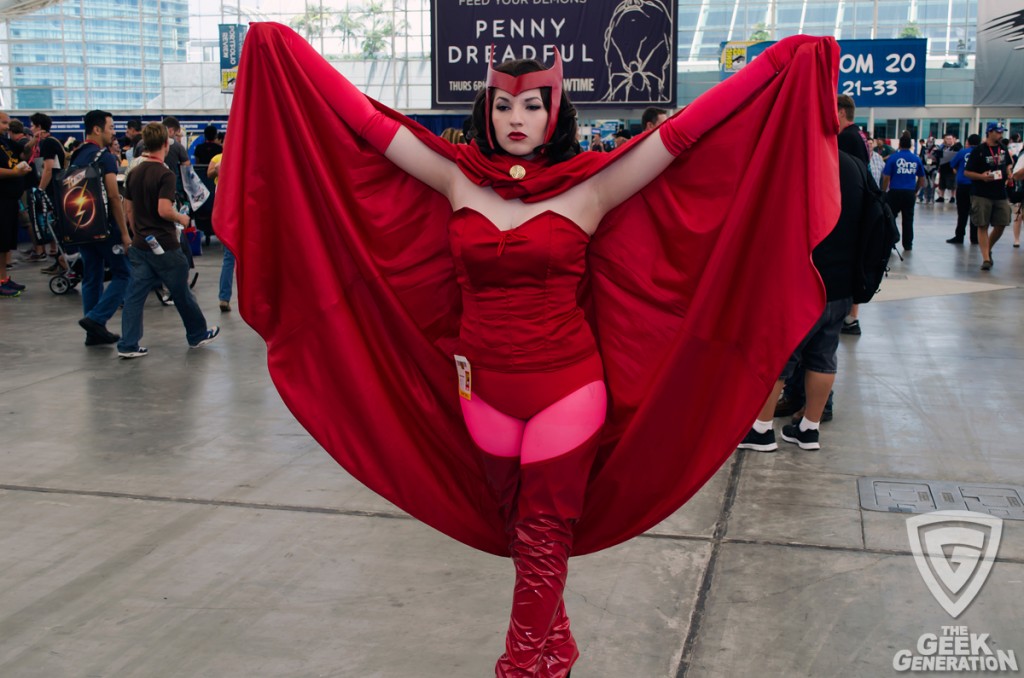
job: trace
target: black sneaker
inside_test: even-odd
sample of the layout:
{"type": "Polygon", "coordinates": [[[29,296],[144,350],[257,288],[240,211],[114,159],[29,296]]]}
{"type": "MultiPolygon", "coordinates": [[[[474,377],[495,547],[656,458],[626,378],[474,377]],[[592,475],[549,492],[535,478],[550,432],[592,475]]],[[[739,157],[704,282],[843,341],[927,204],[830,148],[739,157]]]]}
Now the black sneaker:
{"type": "Polygon", "coordinates": [[[783,426],[781,436],[784,441],[796,444],[803,450],[820,450],[819,437],[819,431],[815,429],[809,429],[801,432],[798,424],[791,424],[783,426]]]}
{"type": "Polygon", "coordinates": [[[951,244],[964,244],[964,239],[962,238],[953,237],[951,238],[946,240],[945,242],[951,244]]]}
{"type": "Polygon", "coordinates": [[[118,357],[122,359],[131,359],[145,357],[148,353],[148,349],[144,347],[139,347],[132,351],[126,351],[118,350],[118,357]]]}
{"type": "Polygon", "coordinates": [[[982,271],[988,271],[992,269],[993,264],[991,260],[985,260],[980,267],[982,271]]]}
{"type": "Polygon", "coordinates": [[[858,319],[855,319],[849,323],[844,320],[840,332],[843,334],[860,336],[862,334],[858,319]]]}
{"type": "Polygon", "coordinates": [[[763,452],[772,452],[778,449],[774,430],[770,429],[763,433],[759,433],[752,427],[743,440],[737,447],[737,449],[746,449],[763,452]]]}
{"type": "Polygon", "coordinates": [[[120,335],[111,332],[102,324],[88,317],[84,317],[77,322],[87,332],[87,340],[86,345],[97,345],[97,343],[110,344],[115,343],[120,339],[120,335]],[[89,343],[88,339],[88,335],[91,335],[98,339],[103,340],[95,343],[89,343]]]}
{"type": "Polygon", "coordinates": [[[20,292],[26,289],[25,285],[19,284],[14,281],[10,277],[2,284],[6,287],[15,291],[20,292]]]}
{"type": "Polygon", "coordinates": [[[92,333],[88,333],[84,342],[85,346],[92,346],[109,345],[117,343],[121,339],[119,335],[107,332],[106,336],[92,333]]]}
{"type": "Polygon", "coordinates": [[[944,203],[945,201],[943,197],[941,197],[937,199],[936,198],[935,203],[944,203]]]}

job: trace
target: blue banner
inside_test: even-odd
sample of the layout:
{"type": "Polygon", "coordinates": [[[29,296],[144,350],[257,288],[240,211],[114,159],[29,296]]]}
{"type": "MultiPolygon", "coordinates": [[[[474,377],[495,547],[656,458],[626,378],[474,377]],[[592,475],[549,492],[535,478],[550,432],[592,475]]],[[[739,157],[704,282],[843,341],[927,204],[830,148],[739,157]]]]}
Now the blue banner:
{"type": "Polygon", "coordinates": [[[895,39],[891,40],[839,40],[841,51],[839,85],[839,94],[846,94],[853,98],[858,108],[883,107],[920,107],[925,105],[926,39],[895,39]]]}
{"type": "Polygon", "coordinates": [[[236,24],[219,24],[220,45],[221,91],[225,93],[233,93],[242,47],[247,26],[236,24]]]}
{"type": "MultiPolygon", "coordinates": [[[[838,93],[851,96],[858,108],[920,107],[925,105],[926,39],[885,39],[881,40],[839,40],[841,55],[838,93]]],[[[723,44],[720,59],[720,73],[722,80],[762,53],[774,42],[761,42],[755,43],[736,42],[723,44]]]]}
{"type": "Polygon", "coordinates": [[[564,90],[574,104],[640,107],[653,105],[673,107],[676,94],[676,3],[659,0],[622,0],[616,3],[593,0],[432,0],[433,106],[443,108],[468,106],[483,83],[493,45],[495,64],[512,59],[534,59],[551,66],[556,48],[562,56],[564,72],[564,90]]]}
{"type": "Polygon", "coordinates": [[[232,24],[219,24],[220,48],[220,69],[236,69],[239,63],[244,36],[247,29],[246,25],[232,24]]]}

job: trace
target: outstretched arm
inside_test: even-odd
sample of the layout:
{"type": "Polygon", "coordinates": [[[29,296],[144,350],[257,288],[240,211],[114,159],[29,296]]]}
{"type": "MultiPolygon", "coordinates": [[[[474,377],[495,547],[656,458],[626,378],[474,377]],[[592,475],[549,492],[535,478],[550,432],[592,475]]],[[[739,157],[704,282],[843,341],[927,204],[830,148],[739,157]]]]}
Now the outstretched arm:
{"type": "Polygon", "coordinates": [[[342,78],[342,90],[339,94],[344,107],[337,111],[353,131],[403,170],[449,198],[458,170],[454,163],[431,150],[398,122],[375,108],[368,98],[346,79],[342,78]]]}
{"type": "Polygon", "coordinates": [[[695,143],[707,132],[740,108],[766,85],[791,59],[799,47],[809,42],[817,42],[820,38],[800,35],[787,38],[771,46],[760,56],[737,73],[705,93],[678,115],[671,118],[624,156],[588,181],[590,194],[597,196],[596,207],[602,211],[598,218],[637,192],[660,174],[672,161],[695,143]]]}

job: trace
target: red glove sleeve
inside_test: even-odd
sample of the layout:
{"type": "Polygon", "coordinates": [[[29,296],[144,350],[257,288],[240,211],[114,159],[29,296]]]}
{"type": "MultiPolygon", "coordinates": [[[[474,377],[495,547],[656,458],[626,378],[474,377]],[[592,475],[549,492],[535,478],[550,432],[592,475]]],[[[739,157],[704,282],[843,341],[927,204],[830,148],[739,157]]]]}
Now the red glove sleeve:
{"type": "Polygon", "coordinates": [[[342,77],[339,82],[344,83],[337,94],[344,107],[338,111],[346,124],[360,137],[364,139],[383,155],[399,129],[400,123],[376,109],[368,98],[346,79],[342,77]]]}
{"type": "Polygon", "coordinates": [[[822,38],[800,35],[786,38],[769,47],[758,57],[735,74],[703,94],[677,115],[672,117],[658,128],[665,147],[672,154],[677,156],[692,145],[706,132],[724,120],[741,107],[791,61],[798,48],[805,44],[819,42],[822,38]]]}

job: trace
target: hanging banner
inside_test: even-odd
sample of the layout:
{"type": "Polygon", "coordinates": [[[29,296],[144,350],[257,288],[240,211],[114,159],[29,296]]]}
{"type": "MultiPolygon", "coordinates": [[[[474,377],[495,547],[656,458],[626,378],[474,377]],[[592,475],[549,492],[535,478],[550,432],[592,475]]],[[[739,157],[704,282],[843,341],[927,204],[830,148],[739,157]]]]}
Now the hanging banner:
{"type": "Polygon", "coordinates": [[[493,44],[495,64],[512,59],[535,59],[550,67],[557,48],[563,60],[564,90],[575,105],[599,104],[608,107],[675,106],[676,90],[676,2],[672,0],[623,0],[609,3],[599,0],[545,1],[535,0],[432,0],[433,106],[437,108],[464,107],[471,104],[478,89],[483,86],[493,44]]]}
{"type": "MultiPolygon", "coordinates": [[[[853,98],[858,108],[883,107],[919,107],[925,105],[926,60],[927,39],[885,39],[881,40],[839,40],[840,56],[839,94],[846,94],[853,98]]],[[[761,54],[772,42],[723,42],[719,61],[721,78],[724,79],[761,54]]]]}
{"type": "Polygon", "coordinates": [[[978,0],[977,45],[974,84],[974,106],[1024,106],[1024,15],[1020,0],[978,0]]]}
{"type": "Polygon", "coordinates": [[[221,80],[221,93],[233,93],[242,46],[247,26],[238,24],[219,24],[219,33],[221,80]]]}

